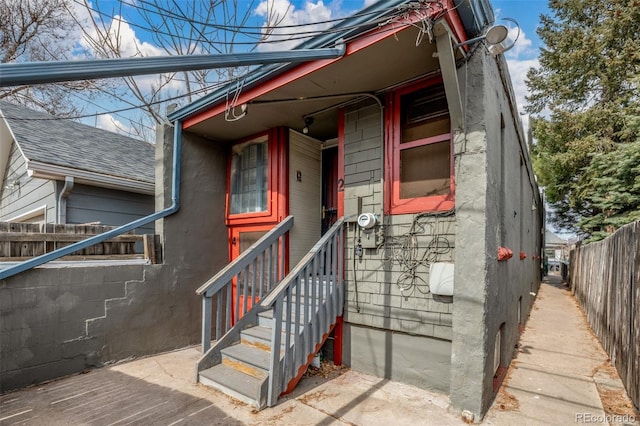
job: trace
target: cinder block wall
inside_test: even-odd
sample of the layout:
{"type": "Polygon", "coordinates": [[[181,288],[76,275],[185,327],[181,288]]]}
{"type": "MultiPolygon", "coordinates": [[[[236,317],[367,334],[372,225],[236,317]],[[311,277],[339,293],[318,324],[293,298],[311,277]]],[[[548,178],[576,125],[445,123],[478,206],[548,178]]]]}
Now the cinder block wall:
{"type": "MultiPolygon", "coordinates": [[[[25,272],[0,282],[0,390],[13,389],[74,373],[108,362],[180,348],[200,342],[201,300],[194,292],[197,288],[227,263],[227,235],[224,223],[224,206],[226,161],[224,147],[185,132],[183,139],[181,185],[181,207],[179,212],[155,224],[163,239],[164,265],[119,265],[104,267],[42,268],[25,272]]],[[[160,133],[157,144],[157,211],[171,204],[171,188],[173,129],[168,127],[160,133]]]]}
{"type": "Polygon", "coordinates": [[[96,320],[105,316],[107,301],[125,297],[127,282],[142,279],[144,268],[140,265],[127,266],[78,268],[41,268],[29,271],[0,282],[0,391],[17,388],[80,371],[99,364],[101,360],[101,352],[106,343],[104,334],[87,334],[87,321],[96,320]]]}
{"type": "Polygon", "coordinates": [[[355,255],[355,248],[363,234],[353,222],[347,226],[345,265],[347,284],[345,312],[346,332],[345,362],[353,369],[431,389],[449,392],[449,383],[452,298],[434,297],[428,290],[429,273],[426,261],[413,271],[403,259],[408,260],[411,254],[407,244],[418,245],[413,255],[417,262],[424,257],[428,247],[438,248],[429,255],[430,261],[452,262],[454,257],[456,224],[454,215],[444,217],[408,215],[383,216],[382,151],[381,124],[383,119],[379,105],[375,103],[365,103],[345,110],[344,121],[345,181],[345,200],[361,197],[362,213],[378,214],[382,223],[377,229],[379,248],[365,248],[361,257],[355,255]],[[413,239],[409,236],[412,228],[417,232],[413,239]],[[415,279],[410,277],[415,271],[415,279]]]}

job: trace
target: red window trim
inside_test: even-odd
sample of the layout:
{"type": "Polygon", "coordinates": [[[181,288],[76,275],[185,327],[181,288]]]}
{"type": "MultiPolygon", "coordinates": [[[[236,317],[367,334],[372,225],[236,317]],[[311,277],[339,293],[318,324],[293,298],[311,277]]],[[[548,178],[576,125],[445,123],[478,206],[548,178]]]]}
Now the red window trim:
{"type": "Polygon", "coordinates": [[[384,203],[385,201],[385,214],[408,214],[429,211],[446,211],[452,209],[455,205],[454,155],[453,150],[453,133],[451,132],[402,144],[400,143],[401,135],[401,96],[435,84],[442,83],[442,77],[436,77],[403,87],[387,95],[386,116],[385,152],[387,160],[385,166],[385,176],[386,186],[384,203]],[[400,151],[406,149],[450,140],[450,194],[404,199],[399,199],[400,173],[400,151]]]}
{"type": "Polygon", "coordinates": [[[230,187],[231,161],[232,155],[228,155],[227,161],[226,186],[226,224],[230,226],[255,224],[276,223],[285,218],[287,213],[287,197],[288,183],[286,179],[287,163],[287,151],[288,139],[286,129],[282,128],[276,128],[256,134],[233,143],[231,146],[247,142],[267,136],[267,148],[268,152],[267,163],[268,170],[267,211],[236,214],[230,214],[230,187]]]}

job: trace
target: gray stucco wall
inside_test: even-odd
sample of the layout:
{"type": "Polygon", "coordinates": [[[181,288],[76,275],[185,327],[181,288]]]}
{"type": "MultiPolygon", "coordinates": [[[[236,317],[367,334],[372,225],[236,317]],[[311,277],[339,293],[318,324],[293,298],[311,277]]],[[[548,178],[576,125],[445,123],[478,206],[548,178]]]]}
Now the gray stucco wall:
{"type": "Polygon", "coordinates": [[[451,352],[451,341],[431,338],[369,327],[363,327],[352,324],[346,324],[344,330],[344,340],[351,343],[344,348],[343,358],[350,360],[350,368],[359,371],[365,371],[375,376],[445,393],[449,393],[449,375],[451,352]]]}
{"type": "Polygon", "coordinates": [[[46,223],[56,223],[56,210],[55,183],[49,180],[28,177],[25,159],[20,152],[15,142],[11,145],[11,152],[8,160],[2,185],[0,187],[1,194],[0,199],[0,221],[5,221],[39,208],[46,206],[47,213],[46,218],[46,223]],[[20,182],[15,185],[14,182],[20,182]]]}
{"type": "Polygon", "coordinates": [[[375,230],[378,236],[378,248],[365,248],[361,257],[355,255],[355,246],[367,236],[354,223],[348,224],[345,265],[347,283],[346,290],[345,320],[349,331],[345,334],[345,363],[354,369],[387,378],[409,383],[425,388],[448,392],[450,363],[452,299],[434,297],[428,290],[428,262],[422,262],[415,269],[408,264],[428,258],[432,261],[452,262],[455,251],[455,215],[418,217],[412,214],[383,216],[383,191],[381,158],[383,149],[381,134],[381,110],[377,104],[366,103],[345,110],[344,130],[345,150],[345,216],[352,216],[358,212],[348,211],[349,200],[361,198],[362,212],[378,214],[382,223],[375,230]],[[416,251],[409,248],[413,243],[416,251]]]}
{"type": "MultiPolygon", "coordinates": [[[[40,268],[0,281],[0,389],[6,390],[73,373],[103,363],[175,349],[200,342],[201,300],[194,294],[196,289],[227,262],[227,235],[224,223],[224,209],[217,208],[224,204],[226,164],[223,147],[184,132],[182,155],[181,194],[182,205],[178,213],[157,223],[163,232],[164,264],[98,267],[40,268]]],[[[166,128],[166,133],[160,132],[157,145],[158,194],[157,205],[161,208],[171,204],[170,183],[173,128],[166,128]]]]}
{"type": "Polygon", "coordinates": [[[507,367],[513,355],[513,349],[518,337],[518,301],[521,297],[521,323],[528,316],[533,300],[531,293],[537,291],[539,283],[539,261],[534,261],[531,257],[540,253],[542,207],[538,204],[537,190],[524,142],[518,116],[514,114],[507,97],[511,87],[504,85],[498,67],[498,60],[504,68],[503,58],[496,59],[478,49],[465,68],[459,69],[459,78],[467,83],[464,92],[466,131],[456,135],[456,213],[457,217],[455,287],[454,293],[451,380],[451,402],[456,409],[470,411],[478,421],[485,413],[494,397],[493,384],[494,343],[499,329],[503,325],[500,366],[507,367]],[[509,247],[515,253],[511,259],[499,263],[497,256],[498,246],[509,247]],[[520,260],[519,251],[525,252],[528,258],[520,260]]]}

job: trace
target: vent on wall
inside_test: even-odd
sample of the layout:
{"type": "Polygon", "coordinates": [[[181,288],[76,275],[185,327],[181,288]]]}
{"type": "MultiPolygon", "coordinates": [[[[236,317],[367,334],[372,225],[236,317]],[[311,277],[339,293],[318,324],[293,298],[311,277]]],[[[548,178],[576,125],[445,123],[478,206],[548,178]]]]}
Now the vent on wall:
{"type": "Polygon", "coordinates": [[[497,374],[499,368],[501,364],[501,346],[502,334],[504,326],[504,322],[500,327],[496,335],[494,346],[493,368],[494,374],[497,374]]]}

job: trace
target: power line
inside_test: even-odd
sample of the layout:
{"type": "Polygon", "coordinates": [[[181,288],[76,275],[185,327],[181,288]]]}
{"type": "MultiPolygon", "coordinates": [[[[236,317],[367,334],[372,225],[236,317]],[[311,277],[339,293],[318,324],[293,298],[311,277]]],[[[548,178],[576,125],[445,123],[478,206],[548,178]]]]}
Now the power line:
{"type": "Polygon", "coordinates": [[[66,120],[74,120],[93,117],[110,114],[114,115],[118,113],[136,109],[140,109],[154,105],[158,105],[167,102],[180,99],[197,94],[206,93],[211,90],[229,84],[242,78],[242,76],[234,79],[222,81],[184,94],[171,97],[156,101],[142,103],[129,107],[88,114],[83,114],[70,117],[60,117],[52,116],[50,117],[32,118],[4,116],[5,119],[28,121],[43,121],[66,120]]]}
{"type": "MultiPolygon", "coordinates": [[[[239,41],[227,42],[219,40],[215,41],[205,41],[211,45],[248,45],[281,43],[287,41],[305,40],[310,37],[347,31],[383,23],[393,17],[387,16],[373,20],[363,24],[332,28],[328,28],[309,31],[298,31],[287,33],[282,32],[266,34],[262,31],[257,32],[249,31],[255,29],[264,30],[265,27],[243,26],[228,26],[188,19],[163,8],[158,8],[166,11],[173,18],[192,25],[197,24],[220,30],[242,34],[250,38],[259,37],[258,41],[239,41]],[[260,39],[265,36],[270,37],[289,38],[276,40],[260,39]]],[[[152,28],[111,15],[98,9],[92,8],[79,0],[72,1],[103,17],[126,24],[144,31],[191,42],[193,38],[161,30],[160,27],[152,28]]],[[[352,15],[347,17],[307,23],[290,25],[280,25],[266,28],[274,30],[285,28],[297,28],[314,26],[322,24],[341,22],[349,18],[380,13],[379,11],[352,15]]],[[[160,15],[156,12],[136,6],[138,9],[160,15]]],[[[210,33],[197,30],[204,38],[210,33]]],[[[401,13],[405,13],[407,9],[399,9],[401,13]]],[[[143,3],[149,3],[142,0],[138,0],[143,3]]],[[[390,8],[389,11],[399,8],[390,8]]]]}
{"type": "MultiPolygon", "coordinates": [[[[255,33],[247,32],[243,32],[243,34],[250,34],[263,35],[264,26],[234,26],[224,25],[196,20],[182,16],[176,14],[172,11],[152,3],[146,0],[138,0],[136,3],[135,8],[153,13],[163,17],[167,16],[181,20],[188,20],[193,23],[225,31],[252,30],[260,31],[255,33]],[[163,13],[161,13],[138,6],[137,3],[141,3],[154,6],[163,13]]],[[[343,21],[347,19],[368,16],[397,9],[395,6],[382,11],[378,10],[373,12],[358,13],[339,18],[317,21],[306,23],[286,25],[279,25],[273,28],[298,28],[321,24],[329,24],[343,21]]],[[[300,34],[298,32],[291,34],[300,34]]]]}

